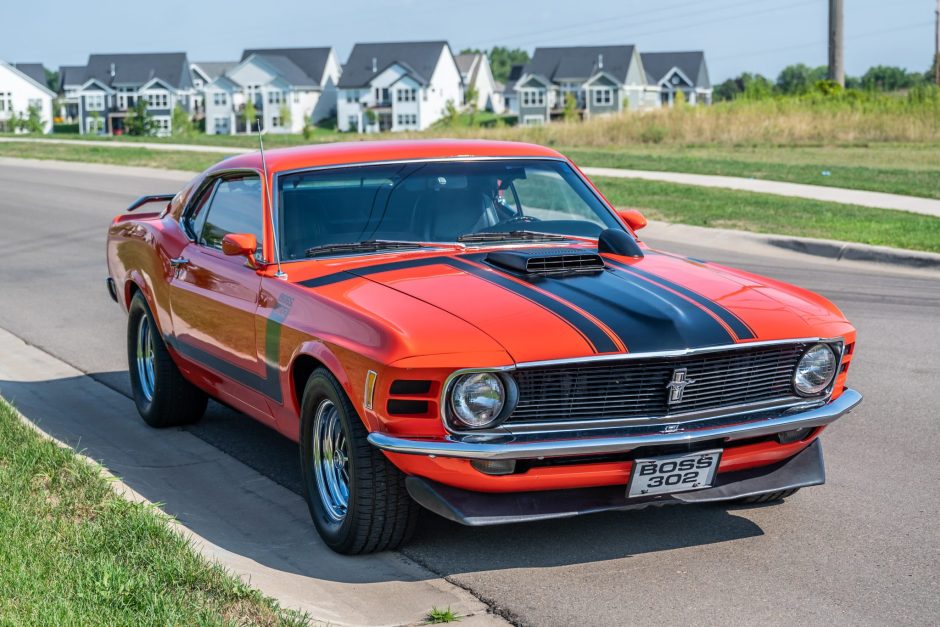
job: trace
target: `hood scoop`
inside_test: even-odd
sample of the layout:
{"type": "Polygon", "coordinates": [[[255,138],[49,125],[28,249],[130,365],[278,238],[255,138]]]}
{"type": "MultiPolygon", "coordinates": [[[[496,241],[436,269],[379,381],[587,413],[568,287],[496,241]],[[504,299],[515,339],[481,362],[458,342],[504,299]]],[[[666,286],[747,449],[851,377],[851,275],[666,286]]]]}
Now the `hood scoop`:
{"type": "Polygon", "coordinates": [[[598,254],[589,252],[572,252],[572,248],[559,250],[542,250],[529,252],[523,251],[494,251],[487,254],[486,261],[494,265],[520,274],[541,275],[582,273],[592,273],[604,270],[605,266],[603,260],[598,254]]]}

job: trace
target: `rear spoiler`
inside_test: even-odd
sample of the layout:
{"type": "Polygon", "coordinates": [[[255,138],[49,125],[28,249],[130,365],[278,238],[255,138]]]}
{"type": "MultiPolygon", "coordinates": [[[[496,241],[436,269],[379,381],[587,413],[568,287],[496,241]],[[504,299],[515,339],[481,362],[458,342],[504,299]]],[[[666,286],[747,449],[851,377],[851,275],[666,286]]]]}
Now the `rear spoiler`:
{"type": "Polygon", "coordinates": [[[177,194],[157,194],[155,195],[147,195],[141,196],[132,203],[126,210],[128,212],[132,212],[144,205],[155,202],[170,202],[177,194]]]}

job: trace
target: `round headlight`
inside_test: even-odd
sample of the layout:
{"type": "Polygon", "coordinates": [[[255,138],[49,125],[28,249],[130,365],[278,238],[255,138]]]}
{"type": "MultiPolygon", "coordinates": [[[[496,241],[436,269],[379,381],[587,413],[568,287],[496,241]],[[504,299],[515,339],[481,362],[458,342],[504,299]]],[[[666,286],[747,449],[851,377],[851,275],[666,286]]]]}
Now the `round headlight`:
{"type": "Polygon", "coordinates": [[[463,374],[454,381],[451,396],[451,406],[454,416],[467,427],[480,428],[488,426],[495,422],[502,411],[506,401],[506,388],[500,377],[496,374],[488,372],[463,374]]]}
{"type": "Polygon", "coordinates": [[[803,395],[814,395],[826,389],[833,380],[836,370],[836,357],[831,348],[824,344],[816,344],[804,353],[797,366],[793,381],[796,391],[803,395]]]}

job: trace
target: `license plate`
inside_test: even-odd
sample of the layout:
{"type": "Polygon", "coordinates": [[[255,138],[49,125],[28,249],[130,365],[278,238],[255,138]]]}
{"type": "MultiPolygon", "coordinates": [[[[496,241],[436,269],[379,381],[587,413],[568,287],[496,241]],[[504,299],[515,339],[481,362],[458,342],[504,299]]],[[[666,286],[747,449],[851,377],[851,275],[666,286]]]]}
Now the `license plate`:
{"type": "Polygon", "coordinates": [[[710,487],[717,471],[722,451],[718,449],[693,453],[686,453],[639,459],[635,461],[628,488],[628,497],[637,497],[694,490],[710,487]]]}

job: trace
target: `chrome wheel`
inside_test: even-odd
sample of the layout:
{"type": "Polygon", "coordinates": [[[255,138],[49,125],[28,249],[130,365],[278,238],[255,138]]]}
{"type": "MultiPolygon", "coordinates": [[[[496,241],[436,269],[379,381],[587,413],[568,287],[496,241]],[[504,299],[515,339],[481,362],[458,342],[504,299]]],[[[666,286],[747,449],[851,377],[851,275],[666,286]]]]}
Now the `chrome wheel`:
{"type": "Polygon", "coordinates": [[[153,400],[155,383],[154,350],[151,324],[148,316],[142,315],[138,324],[136,343],[136,366],[141,393],[148,403],[153,400]]]}
{"type": "Polygon", "coordinates": [[[348,466],[349,462],[347,438],[337,408],[331,400],[323,399],[316,410],[313,428],[313,462],[320,501],[330,518],[335,521],[342,521],[347,513],[349,494],[349,475],[348,466]]]}

